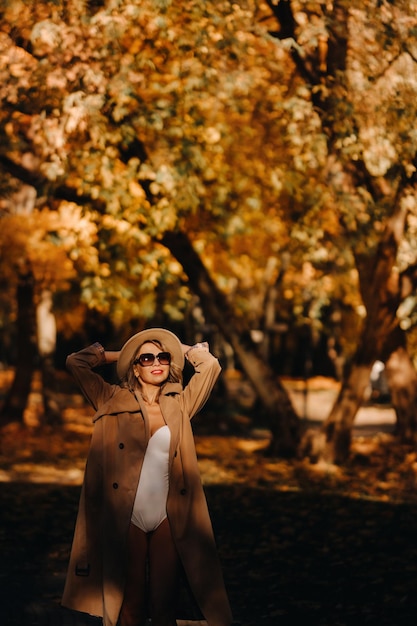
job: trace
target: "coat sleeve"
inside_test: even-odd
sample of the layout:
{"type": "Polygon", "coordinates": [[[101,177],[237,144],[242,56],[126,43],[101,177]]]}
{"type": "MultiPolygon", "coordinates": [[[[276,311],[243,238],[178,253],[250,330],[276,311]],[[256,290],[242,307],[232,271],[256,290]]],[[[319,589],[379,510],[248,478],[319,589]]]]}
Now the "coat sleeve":
{"type": "Polygon", "coordinates": [[[219,376],[221,369],[218,359],[204,348],[194,348],[189,352],[188,361],[194,368],[194,373],[181,395],[182,410],[191,418],[199,412],[206,402],[219,376]]]}
{"type": "Polygon", "coordinates": [[[73,353],[67,357],[66,366],[78,384],[87,400],[91,404],[95,411],[105,402],[111,398],[114,393],[116,386],[109,383],[104,380],[101,375],[94,371],[95,367],[105,364],[104,349],[98,342],[78,352],[73,353]]]}

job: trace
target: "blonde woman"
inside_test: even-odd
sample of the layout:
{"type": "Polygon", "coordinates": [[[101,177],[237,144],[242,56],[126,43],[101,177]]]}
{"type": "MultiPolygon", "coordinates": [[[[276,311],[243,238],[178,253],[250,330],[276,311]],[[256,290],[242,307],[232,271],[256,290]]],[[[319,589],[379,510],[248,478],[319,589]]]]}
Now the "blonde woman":
{"type": "Polygon", "coordinates": [[[230,626],[232,619],[206,502],[200,478],[190,420],[205,404],[220,373],[220,366],[205,342],[187,347],[169,330],[154,327],[138,333],[129,339],[119,352],[107,351],[97,343],[68,357],[67,365],[95,412],[93,434],[86,467],[69,566],[62,604],[69,608],[102,617],[104,626],[144,626],[149,615],[153,626],[175,626],[180,570],[184,572],[194,596],[209,626],[230,626]],[[120,384],[109,384],[94,370],[98,366],[116,361],[120,384]],[[181,383],[185,357],[194,368],[194,373],[185,389],[181,383]]]}

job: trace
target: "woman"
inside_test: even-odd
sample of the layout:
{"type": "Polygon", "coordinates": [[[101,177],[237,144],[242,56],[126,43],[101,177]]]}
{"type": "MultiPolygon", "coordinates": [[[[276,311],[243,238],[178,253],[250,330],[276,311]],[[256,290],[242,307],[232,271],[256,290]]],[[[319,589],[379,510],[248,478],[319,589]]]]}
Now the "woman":
{"type": "Polygon", "coordinates": [[[152,619],[152,626],[174,626],[180,568],[184,571],[193,594],[209,626],[229,626],[232,620],[205,498],[200,479],[190,420],[204,405],[220,373],[220,365],[204,343],[186,347],[171,331],[155,328],[139,332],[128,340],[119,352],[107,351],[97,343],[68,357],[67,366],[95,410],[93,435],[87,461],[68,573],[62,603],[66,607],[102,617],[104,626],[144,626],[148,612],[152,619]],[[99,365],[116,362],[120,385],[108,384],[94,369],[99,365]],[[194,368],[194,374],[185,388],[181,384],[184,355],[194,368]]]}

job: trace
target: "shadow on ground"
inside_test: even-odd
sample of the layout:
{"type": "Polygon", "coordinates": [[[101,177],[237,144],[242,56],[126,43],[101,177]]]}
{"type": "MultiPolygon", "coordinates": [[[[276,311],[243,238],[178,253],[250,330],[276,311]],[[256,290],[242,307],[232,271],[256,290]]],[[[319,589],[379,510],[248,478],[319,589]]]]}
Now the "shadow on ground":
{"type": "MultiPolygon", "coordinates": [[[[295,625],[328,626],[409,626],[415,622],[417,607],[417,560],[416,505],[386,503],[305,492],[281,492],[237,486],[214,486],[206,489],[235,619],[245,626],[295,625]]],[[[79,495],[79,487],[14,483],[0,483],[0,585],[2,614],[1,624],[5,626],[72,626],[84,624],[98,625],[98,620],[75,620],[73,615],[58,608],[62,590],[79,495]]]]}

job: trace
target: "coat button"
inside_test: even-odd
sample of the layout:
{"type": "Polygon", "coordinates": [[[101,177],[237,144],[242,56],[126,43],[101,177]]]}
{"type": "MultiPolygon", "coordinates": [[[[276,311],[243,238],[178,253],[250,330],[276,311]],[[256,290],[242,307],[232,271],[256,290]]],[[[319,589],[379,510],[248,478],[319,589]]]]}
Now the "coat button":
{"type": "Polygon", "coordinates": [[[114,489],[118,489],[118,485],[119,486],[117,482],[114,482],[112,486],[113,486],[114,489]]]}
{"type": "Polygon", "coordinates": [[[180,490],[180,494],[182,495],[185,495],[187,491],[185,488],[183,488],[180,490]]]}
{"type": "Polygon", "coordinates": [[[124,447],[124,443],[119,443],[119,449],[124,449],[125,445],[124,447]]]}
{"type": "Polygon", "coordinates": [[[174,457],[177,457],[177,453],[178,455],[177,451],[177,449],[174,453],[174,457]]]}

